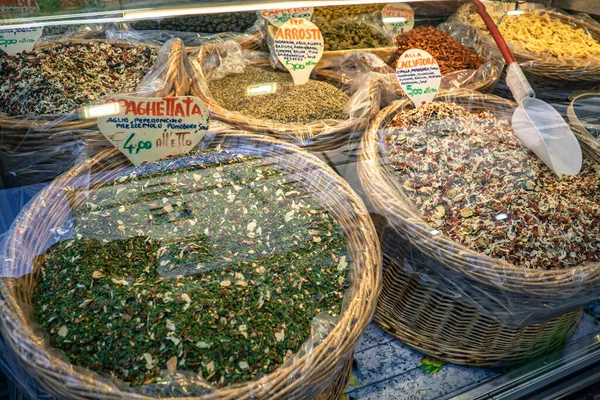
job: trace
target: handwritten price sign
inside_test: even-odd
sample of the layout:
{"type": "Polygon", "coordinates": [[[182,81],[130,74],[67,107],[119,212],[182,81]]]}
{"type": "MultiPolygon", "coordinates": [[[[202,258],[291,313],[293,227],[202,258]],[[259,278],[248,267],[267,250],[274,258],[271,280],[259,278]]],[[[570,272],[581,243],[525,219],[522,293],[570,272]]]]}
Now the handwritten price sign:
{"type": "Polygon", "coordinates": [[[302,8],[278,9],[265,10],[261,12],[261,16],[270,23],[276,27],[280,27],[284,24],[291,19],[303,19],[310,20],[312,17],[314,11],[314,7],[300,7],[302,8]]]}
{"type": "Polygon", "coordinates": [[[398,34],[402,34],[412,29],[414,26],[415,21],[414,16],[414,11],[411,6],[405,3],[395,3],[391,4],[387,4],[382,11],[382,21],[387,28],[398,34]]]}
{"type": "Polygon", "coordinates": [[[4,28],[0,29],[0,49],[9,55],[15,55],[24,51],[30,51],[33,49],[36,42],[41,36],[43,31],[43,27],[29,27],[27,28],[4,28]]]}
{"type": "Polygon", "coordinates": [[[107,100],[107,103],[116,103],[118,114],[100,117],[97,119],[100,132],[135,165],[159,160],[168,156],[187,153],[197,145],[208,129],[208,114],[205,104],[197,98],[189,96],[157,99],[153,98],[142,98],[127,96],[118,96],[107,100]]]}
{"type": "Polygon", "coordinates": [[[310,74],[323,55],[324,42],[319,28],[311,22],[303,19],[291,19],[280,27],[276,33],[274,43],[275,53],[279,60],[291,74],[295,85],[302,85],[309,81],[310,74]]]}
{"type": "Polygon", "coordinates": [[[439,65],[433,56],[424,50],[418,49],[410,49],[403,53],[398,60],[396,73],[399,83],[403,90],[411,100],[416,107],[428,102],[433,101],[439,89],[441,82],[441,75],[439,65]]]}

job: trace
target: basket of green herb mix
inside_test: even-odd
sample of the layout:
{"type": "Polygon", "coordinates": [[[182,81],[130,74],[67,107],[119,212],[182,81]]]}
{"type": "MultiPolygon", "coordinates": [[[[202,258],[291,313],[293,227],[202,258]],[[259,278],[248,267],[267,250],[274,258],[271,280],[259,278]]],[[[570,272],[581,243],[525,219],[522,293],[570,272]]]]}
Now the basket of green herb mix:
{"type": "Polygon", "coordinates": [[[381,84],[379,80],[365,80],[365,84],[356,90],[340,81],[334,83],[324,80],[317,69],[313,78],[303,85],[294,85],[291,75],[287,72],[278,71],[271,66],[268,56],[254,57],[252,53],[243,52],[239,45],[233,42],[225,42],[217,44],[204,46],[189,57],[196,76],[191,85],[191,93],[207,103],[212,118],[244,130],[266,135],[273,138],[297,144],[302,147],[315,151],[331,150],[343,145],[352,135],[360,135],[367,125],[368,120],[379,111],[381,84]]]}
{"type": "Polygon", "coordinates": [[[221,132],[193,153],[135,167],[115,149],[104,151],[55,180],[36,197],[19,216],[4,245],[0,289],[2,335],[13,352],[7,359],[20,363],[50,393],[59,398],[123,398],[138,399],[173,396],[201,399],[339,399],[346,385],[353,349],[372,316],[380,286],[380,254],[375,232],[363,203],[342,179],[318,159],[290,144],[233,132],[221,132]]]}

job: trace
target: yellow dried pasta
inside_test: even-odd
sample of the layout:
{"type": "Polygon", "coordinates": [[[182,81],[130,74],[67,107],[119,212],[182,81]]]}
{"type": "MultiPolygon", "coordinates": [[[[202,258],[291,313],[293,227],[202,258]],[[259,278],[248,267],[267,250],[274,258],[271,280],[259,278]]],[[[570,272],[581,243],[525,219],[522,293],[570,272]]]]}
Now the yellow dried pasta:
{"type": "Polygon", "coordinates": [[[575,28],[557,19],[553,19],[546,13],[527,13],[518,15],[507,15],[501,21],[499,28],[506,41],[536,54],[547,55],[560,59],[585,58],[600,56],[600,44],[582,28],[575,28]]]}

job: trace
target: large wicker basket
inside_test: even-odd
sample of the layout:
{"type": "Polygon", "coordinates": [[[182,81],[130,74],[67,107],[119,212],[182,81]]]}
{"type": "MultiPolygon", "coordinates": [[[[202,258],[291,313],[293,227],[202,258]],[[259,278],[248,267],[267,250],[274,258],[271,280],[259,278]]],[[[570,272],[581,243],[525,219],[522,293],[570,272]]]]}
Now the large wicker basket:
{"type": "MultiPolygon", "coordinates": [[[[199,52],[194,55],[190,56],[190,62],[198,78],[191,83],[191,94],[198,97],[208,105],[211,118],[228,124],[240,129],[266,135],[279,140],[293,143],[312,151],[324,151],[336,149],[346,143],[353,134],[360,133],[367,127],[369,119],[379,111],[381,83],[379,80],[374,80],[369,83],[368,92],[359,106],[361,110],[355,110],[356,114],[361,114],[359,118],[351,118],[341,121],[319,121],[303,125],[278,123],[270,120],[259,119],[244,115],[238,112],[225,109],[214,100],[208,91],[208,85],[212,72],[205,67],[208,58],[212,58],[211,64],[215,66],[214,59],[227,56],[227,47],[218,45],[209,45],[201,48],[199,52]]],[[[271,68],[268,58],[247,60],[253,65],[267,68],[271,68]]],[[[344,83],[339,86],[349,93],[351,88],[344,83]]],[[[316,70],[317,79],[323,70],[316,70]]],[[[329,75],[321,77],[327,79],[329,75]]]]}
{"type": "MultiPolygon", "coordinates": [[[[96,143],[108,144],[101,135],[89,131],[97,128],[96,119],[61,119],[61,115],[48,115],[24,118],[20,117],[13,117],[0,113],[0,159],[5,175],[4,180],[16,180],[15,184],[23,185],[37,183],[54,177],[71,167],[78,155],[77,142],[82,138],[92,136],[96,143]],[[52,168],[44,168],[44,164],[31,168],[36,162],[48,160],[60,169],[52,168]],[[54,175],[48,174],[52,170],[56,171],[54,175]]],[[[189,78],[181,61],[185,48],[182,42],[178,40],[171,45],[163,71],[158,71],[154,81],[162,83],[139,94],[148,97],[162,97],[186,95],[189,90],[189,78]]],[[[88,43],[92,41],[101,42],[122,43],[128,46],[137,46],[152,47],[158,50],[158,46],[144,43],[111,41],[100,39],[70,39],[42,43],[37,47],[50,47],[65,43],[88,43]]]]}
{"type": "MultiPolygon", "coordinates": [[[[559,60],[554,58],[537,55],[522,48],[509,43],[512,52],[531,84],[541,97],[545,96],[544,90],[562,90],[568,92],[577,89],[591,90],[600,87],[600,60],[580,59],[559,60]]],[[[550,18],[559,20],[575,28],[582,28],[598,42],[600,42],[600,26],[587,22],[582,19],[552,10],[530,10],[536,13],[547,14],[550,18]]],[[[467,25],[469,16],[476,13],[472,4],[463,4],[448,20],[467,25]]],[[[486,46],[492,51],[498,52],[496,44],[487,32],[481,32],[486,46]]]]}
{"type": "MultiPolygon", "coordinates": [[[[327,399],[338,400],[344,392],[351,367],[353,349],[373,316],[381,284],[380,250],[373,225],[361,200],[339,176],[316,157],[291,145],[262,137],[223,131],[202,142],[204,148],[216,146],[243,154],[261,157],[265,162],[299,180],[322,206],[338,221],[347,239],[349,256],[352,260],[350,284],[339,320],[326,337],[315,343],[311,350],[300,353],[273,372],[244,384],[206,391],[188,393],[187,399],[209,400],[216,399],[327,399]]],[[[104,151],[68,172],[41,191],[21,214],[7,237],[0,281],[0,311],[2,335],[13,352],[9,357],[24,366],[27,371],[47,391],[60,399],[151,399],[152,395],[134,391],[123,384],[71,364],[47,346],[45,335],[32,320],[31,296],[40,266],[38,254],[43,253],[52,240],[54,228],[67,221],[72,209],[81,206],[85,200],[85,191],[74,190],[82,184],[86,187],[105,184],[118,174],[118,170],[132,166],[116,149],[104,151]]]]}
{"type": "MultiPolygon", "coordinates": [[[[520,361],[557,348],[573,333],[581,316],[581,300],[596,290],[600,277],[600,269],[598,263],[590,263],[573,269],[553,270],[537,270],[516,266],[474,251],[431,228],[403,191],[401,184],[389,165],[380,141],[388,128],[390,120],[397,112],[414,107],[407,100],[393,103],[378,114],[363,137],[358,172],[361,185],[373,210],[384,254],[384,284],[375,318],[376,322],[386,331],[415,348],[443,359],[458,363],[481,366],[520,361]]],[[[516,104],[498,97],[469,91],[457,91],[440,95],[436,100],[458,103],[473,112],[485,110],[491,111],[500,118],[510,118],[516,104]]]]}

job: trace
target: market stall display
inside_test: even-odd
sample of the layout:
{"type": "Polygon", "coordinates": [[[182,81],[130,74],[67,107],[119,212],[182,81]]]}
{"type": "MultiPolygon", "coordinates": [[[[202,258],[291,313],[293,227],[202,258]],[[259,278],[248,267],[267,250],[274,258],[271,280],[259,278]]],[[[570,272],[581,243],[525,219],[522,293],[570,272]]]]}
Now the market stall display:
{"type": "Polygon", "coordinates": [[[600,183],[596,170],[600,168],[594,157],[599,148],[587,153],[582,174],[560,179],[520,143],[512,131],[509,121],[516,104],[498,97],[468,91],[442,93],[436,101],[414,109],[408,100],[396,102],[379,113],[363,138],[359,178],[369,201],[384,220],[378,227],[384,253],[384,287],[375,319],[385,330],[418,349],[446,360],[473,365],[486,365],[519,361],[558,348],[573,331],[581,314],[578,309],[597,294],[596,283],[600,276],[600,252],[588,245],[599,237],[595,227],[600,218],[597,194],[600,183]]]}
{"type": "Polygon", "coordinates": [[[3,248],[1,300],[2,336],[11,347],[15,363],[20,361],[45,389],[59,398],[95,398],[99,397],[150,398],[183,394],[199,399],[238,398],[339,398],[345,387],[354,347],[372,315],[379,290],[379,250],[374,229],[364,206],[344,181],[318,159],[290,145],[236,132],[219,131],[208,134],[200,152],[134,167],[116,150],[107,150],[81,164],[45,188],[20,215],[3,248]],[[115,357],[114,349],[129,353],[128,357],[115,357]]]}
{"type": "Polygon", "coordinates": [[[380,83],[376,80],[364,82],[364,86],[350,94],[350,88],[342,84],[336,86],[318,79],[311,80],[307,85],[294,86],[289,74],[273,70],[267,57],[261,54],[257,58],[253,58],[251,53],[244,53],[236,43],[226,42],[219,45],[205,46],[189,58],[197,77],[191,87],[191,93],[207,103],[212,117],[216,120],[247,130],[296,143],[312,150],[326,150],[335,148],[345,143],[354,134],[359,134],[366,126],[369,117],[378,111],[380,83]],[[251,88],[260,88],[258,95],[252,93],[251,88]]]}
{"type": "MultiPolygon", "coordinates": [[[[537,9],[521,13],[504,15],[499,21],[498,27],[511,47],[512,51],[531,84],[540,98],[566,99],[570,91],[579,89],[594,90],[600,81],[600,63],[599,59],[600,39],[600,25],[554,10],[548,9],[541,10],[537,9]]],[[[468,24],[474,21],[478,21],[473,7],[469,4],[460,7],[449,20],[468,24]]],[[[484,34],[485,44],[491,51],[498,50],[490,36],[484,34]]]]}

